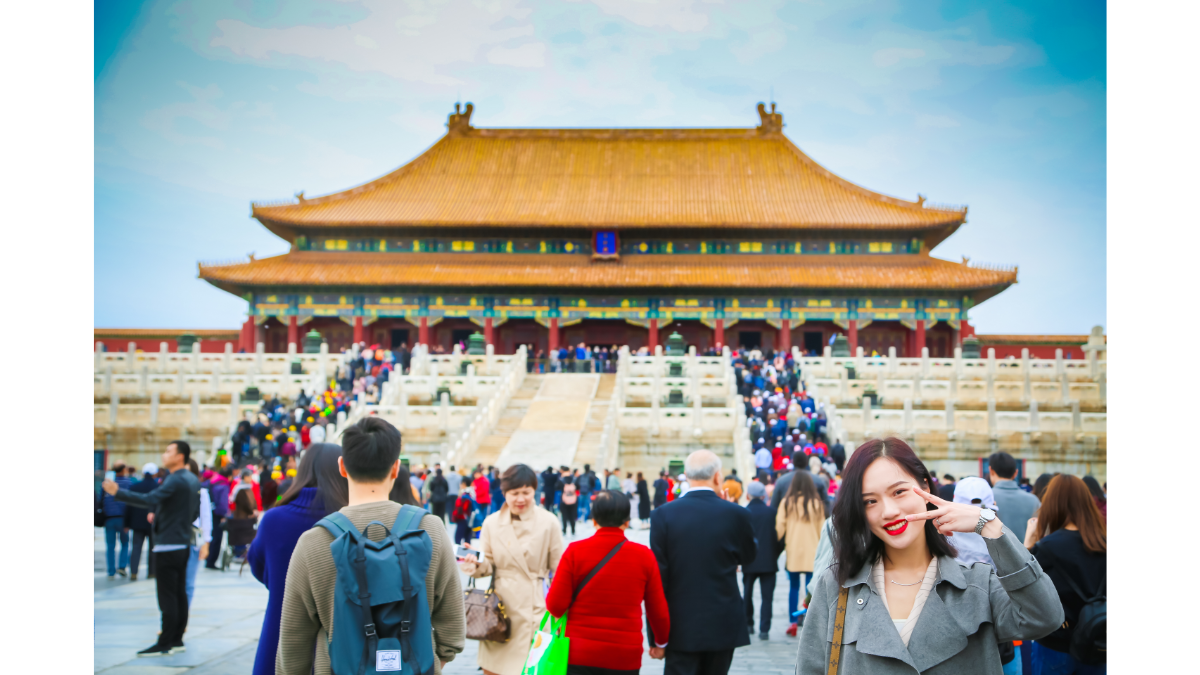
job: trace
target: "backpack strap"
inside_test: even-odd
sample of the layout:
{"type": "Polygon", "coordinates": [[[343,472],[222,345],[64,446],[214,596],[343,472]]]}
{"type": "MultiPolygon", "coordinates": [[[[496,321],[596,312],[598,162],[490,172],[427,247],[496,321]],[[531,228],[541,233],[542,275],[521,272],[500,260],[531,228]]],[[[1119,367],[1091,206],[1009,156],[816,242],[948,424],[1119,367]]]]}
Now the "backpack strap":
{"type": "Polygon", "coordinates": [[[1068,584],[1084,604],[1086,604],[1101,599],[1106,599],[1106,577],[1101,583],[1096,593],[1091,595],[1084,593],[1071,575],[1061,575],[1067,580],[1068,584]]]}
{"type": "Polygon", "coordinates": [[[427,513],[425,510],[411,505],[402,505],[394,523],[392,530],[396,532],[402,532],[419,529],[419,524],[421,520],[427,513]]]}
{"type": "Polygon", "coordinates": [[[335,540],[344,535],[349,536],[352,547],[350,565],[355,575],[359,592],[358,599],[363,627],[366,638],[364,642],[364,652],[358,668],[358,675],[365,675],[368,662],[377,647],[378,637],[371,613],[370,596],[366,571],[365,540],[345,515],[337,511],[323,518],[317,523],[331,534],[335,540]]]}
{"type": "Polygon", "coordinates": [[[400,638],[403,656],[407,658],[413,673],[421,673],[417,657],[411,645],[412,627],[416,621],[417,604],[413,598],[414,592],[408,564],[408,553],[400,539],[399,533],[415,529],[414,524],[418,525],[426,512],[422,509],[409,505],[402,505],[390,534],[393,549],[402,572],[402,596],[403,600],[400,638]]]}
{"type": "Polygon", "coordinates": [[[322,527],[332,535],[336,539],[344,534],[349,534],[353,539],[357,539],[358,531],[347,517],[339,512],[335,512],[326,516],[315,524],[322,527]]]}
{"type": "Polygon", "coordinates": [[[354,548],[351,563],[357,582],[359,591],[358,599],[361,612],[361,619],[365,636],[364,645],[364,652],[358,668],[358,675],[365,675],[366,669],[372,654],[376,652],[378,640],[376,629],[371,612],[370,593],[367,577],[366,568],[365,541],[359,537],[353,537],[354,548]]]}

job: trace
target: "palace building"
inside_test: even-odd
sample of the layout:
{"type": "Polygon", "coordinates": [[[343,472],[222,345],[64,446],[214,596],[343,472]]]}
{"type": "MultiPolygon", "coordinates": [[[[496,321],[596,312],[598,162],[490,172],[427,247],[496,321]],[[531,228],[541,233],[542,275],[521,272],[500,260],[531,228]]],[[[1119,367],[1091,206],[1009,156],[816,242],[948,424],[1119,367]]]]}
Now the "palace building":
{"type": "Polygon", "coordinates": [[[721,345],[820,351],[837,332],[866,351],[914,356],[927,346],[932,356],[950,356],[961,339],[971,334],[968,311],[1016,282],[1017,269],[947,261],[931,256],[932,250],[965,223],[967,210],[890,197],[856,185],[819,166],[784,135],[782,114],[759,103],[758,127],[721,129],[545,129],[473,127],[471,103],[449,116],[447,133],[413,161],[376,180],[327,196],[253,205],[253,218],[291,245],[281,256],[199,266],[200,278],[247,301],[247,317],[238,343],[249,352],[261,341],[269,352],[283,352],[305,332],[317,330],[335,351],[359,340],[397,348],[401,343],[449,346],[479,330],[498,353],[512,353],[520,343],[542,350],[564,344],[655,346],[675,331],[700,349],[721,345]]]}

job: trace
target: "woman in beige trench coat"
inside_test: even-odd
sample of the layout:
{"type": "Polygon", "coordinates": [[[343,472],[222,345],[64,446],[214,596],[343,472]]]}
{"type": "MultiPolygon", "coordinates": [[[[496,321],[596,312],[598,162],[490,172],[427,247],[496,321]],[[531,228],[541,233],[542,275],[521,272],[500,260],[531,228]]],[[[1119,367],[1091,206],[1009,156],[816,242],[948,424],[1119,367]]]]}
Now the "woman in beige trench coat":
{"type": "Polygon", "coordinates": [[[531,641],[545,612],[545,591],[564,551],[564,546],[557,519],[549,512],[537,507],[535,496],[538,475],[529,466],[518,464],[506,470],[500,478],[506,501],[501,510],[487,517],[483,524],[479,540],[471,545],[483,554],[480,561],[469,559],[459,564],[463,571],[476,578],[495,575],[495,589],[511,622],[511,636],[508,642],[479,641],[478,663],[486,675],[520,675],[531,641]]]}
{"type": "Polygon", "coordinates": [[[785,494],[776,493],[773,498],[780,500],[776,518],[776,536],[786,543],[786,569],[789,581],[789,615],[791,621],[786,633],[790,636],[795,636],[799,628],[797,613],[800,599],[804,596],[808,581],[813,571],[815,555],[824,521],[827,516],[825,505],[810,473],[803,470],[796,470],[785,494]]]}

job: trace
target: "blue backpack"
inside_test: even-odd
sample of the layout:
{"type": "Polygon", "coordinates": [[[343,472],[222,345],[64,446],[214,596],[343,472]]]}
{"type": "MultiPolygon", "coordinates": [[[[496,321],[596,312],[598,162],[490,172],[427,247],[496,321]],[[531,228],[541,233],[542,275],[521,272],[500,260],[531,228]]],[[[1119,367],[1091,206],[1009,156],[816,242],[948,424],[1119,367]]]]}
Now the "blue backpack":
{"type": "Polygon", "coordinates": [[[432,543],[426,532],[418,528],[426,511],[412,506],[403,505],[391,530],[378,521],[373,521],[360,533],[345,515],[335,512],[317,522],[335,537],[330,547],[337,570],[332,638],[329,651],[333,675],[362,675],[391,672],[407,675],[431,675],[434,670],[430,613],[426,590],[426,578],[431,563],[432,543]],[[373,524],[383,528],[388,535],[379,542],[371,541],[365,534],[373,524]]]}

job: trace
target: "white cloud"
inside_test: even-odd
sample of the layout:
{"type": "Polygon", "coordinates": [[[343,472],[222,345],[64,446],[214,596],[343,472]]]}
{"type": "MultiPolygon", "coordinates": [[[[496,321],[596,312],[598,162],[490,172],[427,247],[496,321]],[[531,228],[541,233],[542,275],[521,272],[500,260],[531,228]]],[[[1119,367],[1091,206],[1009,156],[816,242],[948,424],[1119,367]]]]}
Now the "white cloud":
{"type": "Polygon", "coordinates": [[[608,14],[619,16],[641,26],[654,28],[667,27],[680,32],[694,32],[701,31],[709,25],[708,16],[702,11],[696,11],[696,6],[703,3],[694,0],[591,0],[592,3],[608,14]]]}
{"type": "MultiPolygon", "coordinates": [[[[514,40],[531,37],[534,32],[527,9],[520,7],[521,0],[494,0],[489,3],[450,3],[445,0],[398,2],[387,0],[364,0],[361,5],[370,12],[362,20],[342,26],[296,25],[279,28],[264,28],[233,19],[214,20],[215,32],[206,45],[211,49],[258,61],[272,62],[282,56],[295,56],[323,63],[337,63],[355,72],[378,73],[400,81],[437,85],[460,85],[464,81],[446,72],[448,67],[477,63],[479,55],[514,40]]],[[[524,67],[534,64],[533,48],[521,45],[509,59],[524,67]]]]}
{"type": "Polygon", "coordinates": [[[908,48],[887,48],[876,51],[873,55],[872,60],[875,65],[881,67],[889,67],[897,65],[901,60],[908,59],[919,59],[925,57],[926,53],[924,49],[908,48]]]}
{"type": "Polygon", "coordinates": [[[918,114],[915,121],[918,127],[925,128],[949,128],[961,126],[959,122],[951,117],[943,115],[918,114]]]}
{"type": "Polygon", "coordinates": [[[546,44],[538,42],[525,44],[515,48],[496,47],[487,53],[486,60],[492,64],[528,68],[539,68],[545,65],[546,44]]]}

